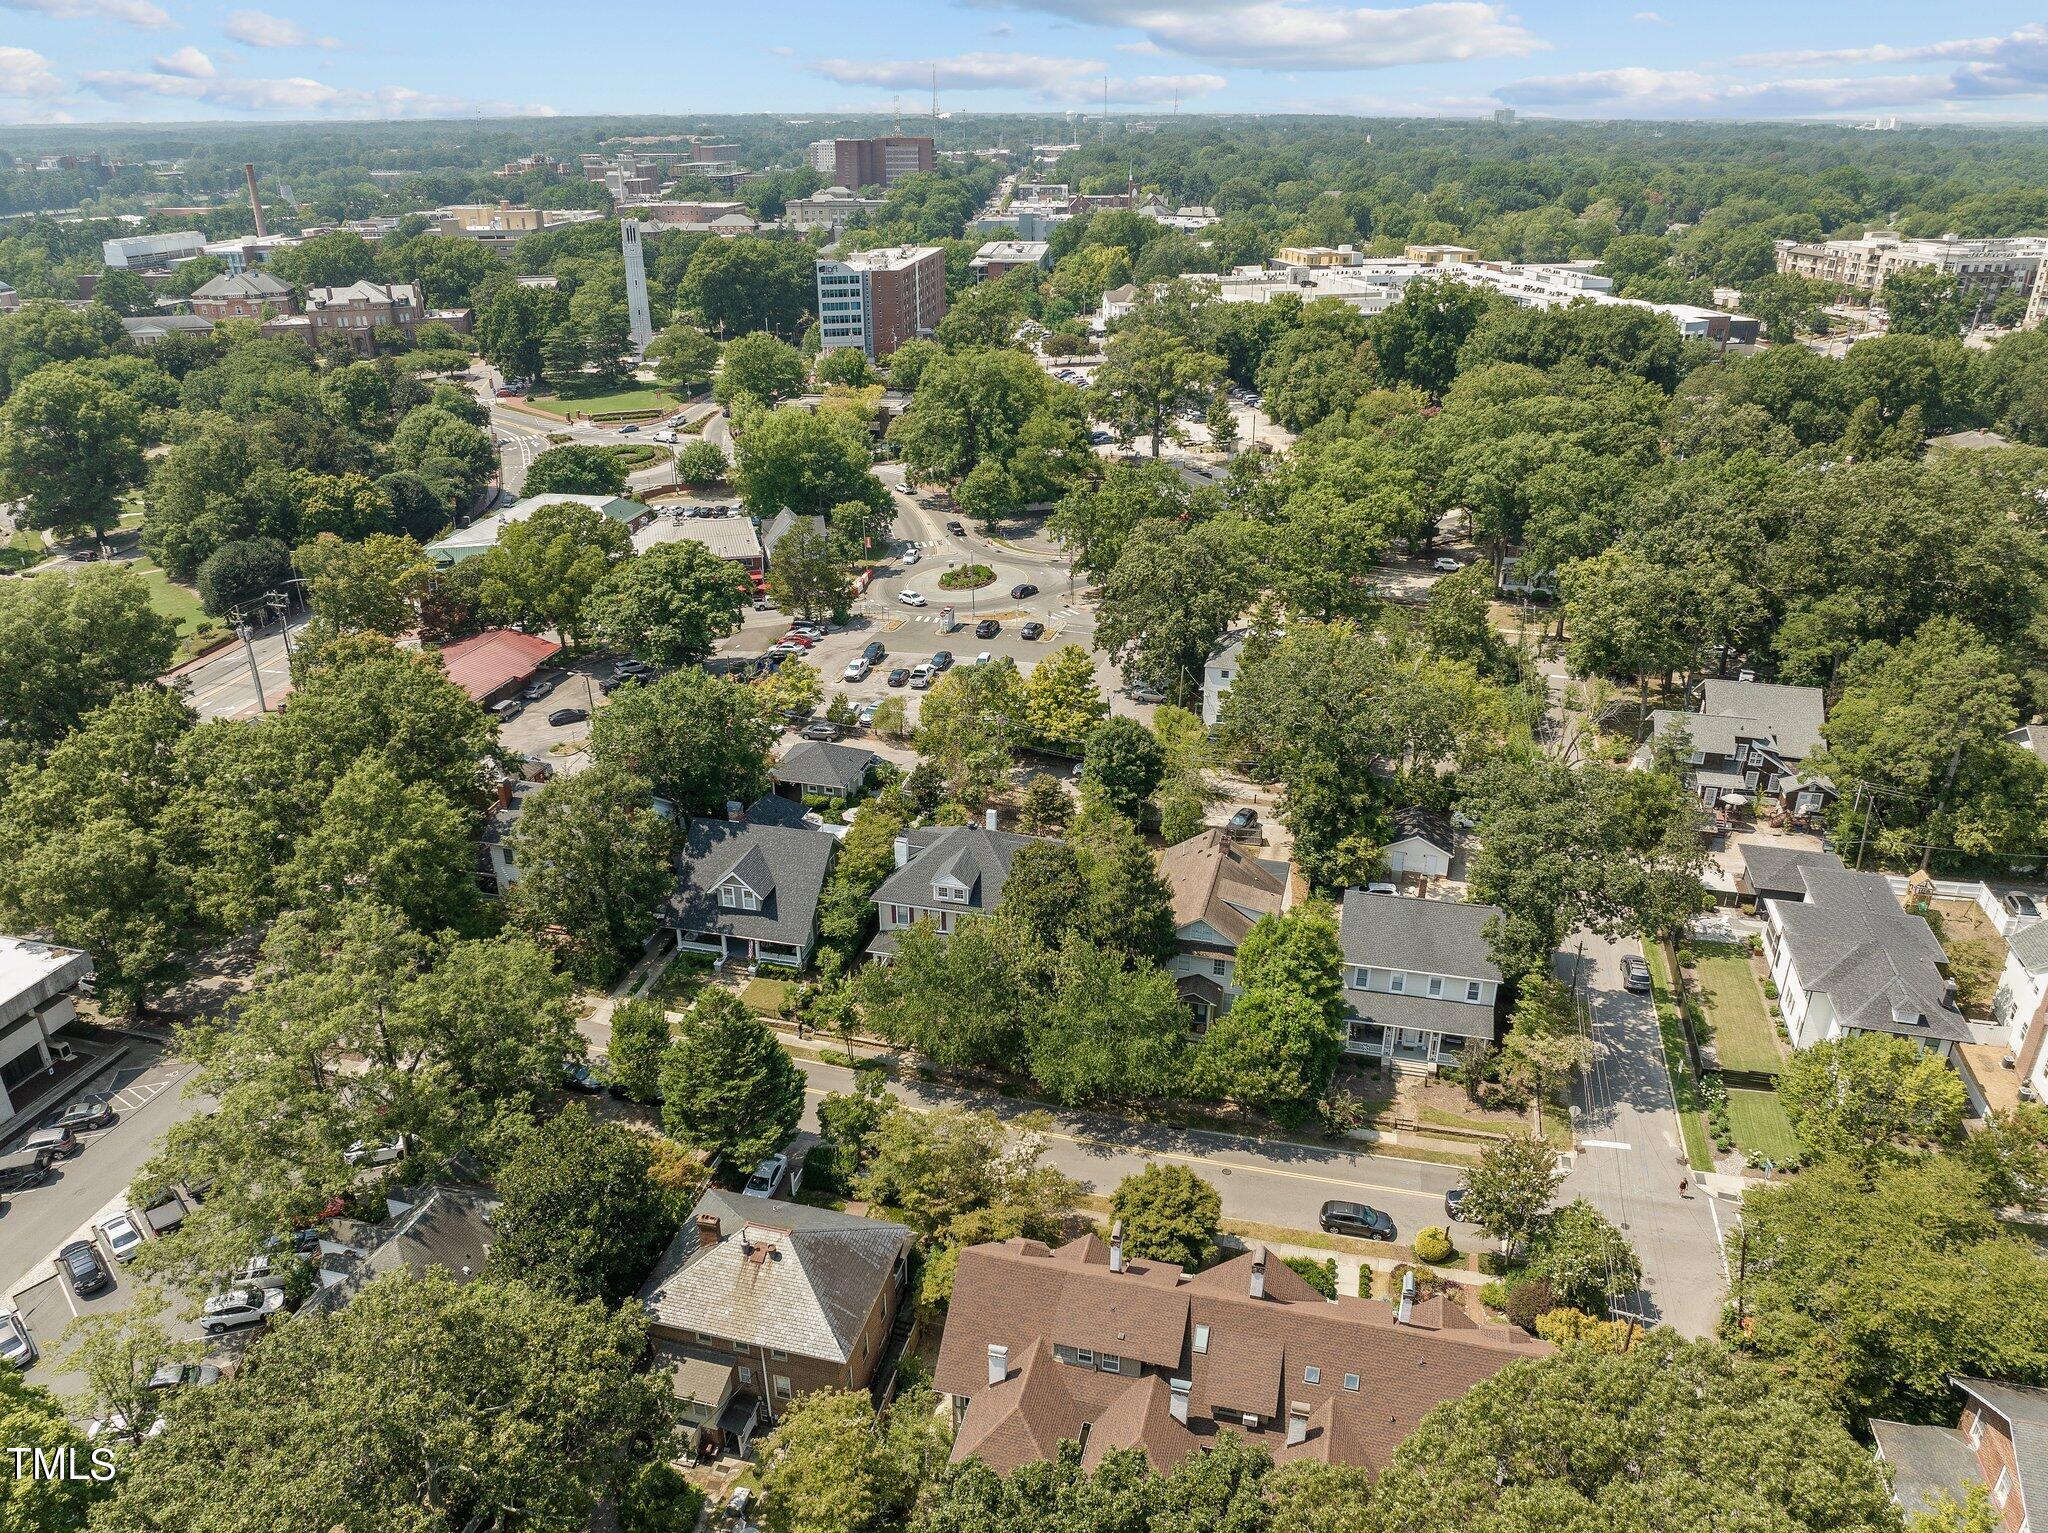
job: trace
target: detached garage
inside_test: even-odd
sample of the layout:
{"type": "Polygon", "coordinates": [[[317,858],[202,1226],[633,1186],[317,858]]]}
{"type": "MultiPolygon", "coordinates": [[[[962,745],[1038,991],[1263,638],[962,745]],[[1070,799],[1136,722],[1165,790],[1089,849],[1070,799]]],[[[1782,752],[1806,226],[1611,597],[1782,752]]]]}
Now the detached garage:
{"type": "Polygon", "coordinates": [[[1447,816],[1421,808],[1400,808],[1392,811],[1393,832],[1386,852],[1389,870],[1397,876],[1409,873],[1435,878],[1448,878],[1455,844],[1450,820],[1447,816]]]}

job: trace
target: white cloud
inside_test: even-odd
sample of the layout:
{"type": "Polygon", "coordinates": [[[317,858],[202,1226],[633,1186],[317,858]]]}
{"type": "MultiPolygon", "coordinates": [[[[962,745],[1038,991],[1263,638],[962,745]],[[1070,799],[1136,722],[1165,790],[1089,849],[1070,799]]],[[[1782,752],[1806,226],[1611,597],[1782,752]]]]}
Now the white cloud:
{"type": "Polygon", "coordinates": [[[1633,13],[1631,19],[1636,22],[1663,26],[1670,24],[1667,18],[1655,11],[1646,10],[1633,13]]]}
{"type": "Polygon", "coordinates": [[[29,98],[56,95],[62,90],[62,84],[44,56],[30,49],[0,45],[0,98],[29,98]]]}
{"type": "Polygon", "coordinates": [[[337,39],[312,35],[298,22],[257,10],[245,9],[234,12],[224,25],[223,31],[231,39],[251,47],[264,48],[311,47],[332,48],[340,46],[337,39]]]}
{"type": "Polygon", "coordinates": [[[1170,6],[1155,0],[967,0],[973,5],[1029,8],[1100,25],[1135,29],[1164,50],[1261,69],[1348,70],[1526,55],[1547,47],[1502,4],[1486,0],[1427,0],[1420,4],[1380,8],[1334,5],[1308,0],[1184,0],[1170,6]]]}
{"type": "Polygon", "coordinates": [[[167,56],[159,56],[152,60],[154,69],[160,73],[198,80],[213,78],[217,72],[214,64],[209,56],[194,46],[188,45],[167,56]]]}
{"type": "Polygon", "coordinates": [[[1132,54],[1157,56],[1166,52],[1158,44],[1148,39],[1140,39],[1135,41],[1120,42],[1114,45],[1117,51],[1132,54]]]}
{"type": "MultiPolygon", "coordinates": [[[[826,78],[845,85],[862,85],[891,90],[929,89],[936,66],[938,88],[943,91],[1006,90],[1028,92],[1047,103],[1100,103],[1106,66],[1099,60],[1061,58],[1035,54],[978,52],[937,59],[877,60],[821,59],[810,66],[826,78]]],[[[1108,76],[1108,91],[1111,102],[1133,105],[1188,100],[1222,89],[1228,82],[1223,76],[1207,73],[1176,75],[1108,76]]]]}
{"type": "Polygon", "coordinates": [[[1951,114],[1986,100],[2048,97],[2048,76],[2006,66],[1969,65],[1949,73],[1910,73],[1883,75],[1802,75],[1761,79],[1752,75],[1634,67],[1524,79],[1498,88],[1495,96],[1509,105],[1570,115],[1673,118],[1718,117],[1753,119],[1835,116],[1932,108],[1951,114]]]}
{"type": "Polygon", "coordinates": [[[186,101],[237,113],[344,118],[427,118],[465,116],[554,116],[555,110],[546,106],[425,93],[394,85],[365,89],[335,86],[307,77],[277,78],[196,77],[157,70],[112,70],[84,72],[79,79],[86,88],[112,101],[129,102],[150,98],[186,101]]]}
{"type": "Polygon", "coordinates": [[[171,25],[171,18],[162,8],[148,0],[0,0],[0,8],[22,12],[77,19],[106,20],[144,28],[161,28],[171,25]]]}
{"type": "Polygon", "coordinates": [[[2038,62],[2048,53],[2048,27],[2032,24],[2020,28],[2009,36],[1948,40],[1904,47],[1881,45],[1836,49],[1774,52],[1742,56],[1732,62],[1749,67],[1798,67],[1816,64],[1879,64],[1966,59],[1992,60],[2030,58],[2038,62]]]}

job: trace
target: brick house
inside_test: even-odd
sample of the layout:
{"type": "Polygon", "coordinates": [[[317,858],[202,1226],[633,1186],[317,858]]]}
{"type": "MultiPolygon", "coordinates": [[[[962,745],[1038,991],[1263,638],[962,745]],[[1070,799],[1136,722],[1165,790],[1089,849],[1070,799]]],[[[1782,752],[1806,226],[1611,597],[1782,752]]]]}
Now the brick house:
{"type": "Polygon", "coordinates": [[[2036,1508],[2048,1506],[2048,1389],[1954,1376],[1949,1381],[1964,1399],[1961,1420],[1955,1428],[1872,1420],[1871,1428],[1878,1456],[1890,1469],[1894,1498],[1908,1516],[1931,1509],[1944,1493],[1959,1503],[1972,1485],[1984,1486],[2005,1533],[2030,1533],[2030,1491],[2036,1508]]]}
{"type": "Polygon", "coordinates": [[[262,318],[270,314],[291,314],[297,311],[296,299],[289,285],[263,271],[251,270],[239,274],[216,276],[193,291],[190,300],[192,313],[216,322],[233,318],[262,318]]]}

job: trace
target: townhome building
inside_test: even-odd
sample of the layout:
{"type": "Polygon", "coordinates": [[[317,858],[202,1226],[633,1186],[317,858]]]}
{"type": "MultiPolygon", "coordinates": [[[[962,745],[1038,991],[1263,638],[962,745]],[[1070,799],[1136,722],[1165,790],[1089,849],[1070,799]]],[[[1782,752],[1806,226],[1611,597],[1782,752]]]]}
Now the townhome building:
{"type": "Polygon", "coordinates": [[[1347,889],[1339,909],[1348,1053],[1387,1061],[1397,1070],[1426,1074],[1457,1061],[1470,1043],[1495,1041],[1502,1000],[1502,974],[1491,958],[1484,929],[1499,907],[1347,889]]]}

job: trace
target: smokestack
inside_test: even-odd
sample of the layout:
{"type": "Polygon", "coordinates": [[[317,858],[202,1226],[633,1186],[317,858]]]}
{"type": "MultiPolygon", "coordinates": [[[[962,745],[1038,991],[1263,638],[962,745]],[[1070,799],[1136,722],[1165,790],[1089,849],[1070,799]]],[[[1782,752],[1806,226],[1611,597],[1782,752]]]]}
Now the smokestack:
{"type": "Polygon", "coordinates": [[[1170,1379],[1169,1383],[1170,1395],[1169,1403],[1170,1413],[1173,1419],[1184,1425],[1188,1423],[1189,1400],[1191,1381],[1187,1379],[1170,1379]]]}
{"type": "Polygon", "coordinates": [[[1305,1402],[1290,1402],[1287,1419],[1285,1441],[1288,1446],[1299,1445],[1305,1441],[1308,1429],[1310,1409],[1305,1402]]]}
{"type": "Polygon", "coordinates": [[[907,835],[899,834],[894,838],[893,849],[895,867],[899,869],[905,867],[909,860],[909,840],[907,835]]]}
{"type": "Polygon", "coordinates": [[[1121,1220],[1113,1222],[1109,1250],[1109,1268],[1114,1273],[1124,1272],[1123,1243],[1123,1224],[1121,1220]]]}
{"type": "Polygon", "coordinates": [[[988,1348],[988,1383],[992,1387],[1002,1384],[1007,1379],[1007,1347],[999,1344],[990,1344],[988,1348]]]}
{"type": "Polygon", "coordinates": [[[722,1238],[722,1227],[717,1214],[707,1212],[696,1215],[696,1225],[699,1250],[707,1250],[719,1244],[722,1238]]]}
{"type": "Polygon", "coordinates": [[[1251,1298],[1260,1299],[1264,1297],[1267,1251],[1263,1244],[1253,1247],[1250,1275],[1249,1292],[1251,1298]]]}
{"type": "Polygon", "coordinates": [[[258,238],[263,238],[267,233],[259,196],[256,173],[253,163],[245,163],[245,180],[254,221],[255,233],[258,238]]]}
{"type": "Polygon", "coordinates": [[[1397,1317],[1397,1323],[1407,1325],[1412,1323],[1412,1315],[1416,1294],[1416,1286],[1413,1271],[1404,1274],[1400,1301],[1397,1317]]]}
{"type": "Polygon", "coordinates": [[[985,810],[985,827],[987,831],[994,832],[998,830],[998,811],[995,807],[991,806],[985,810]]]}

